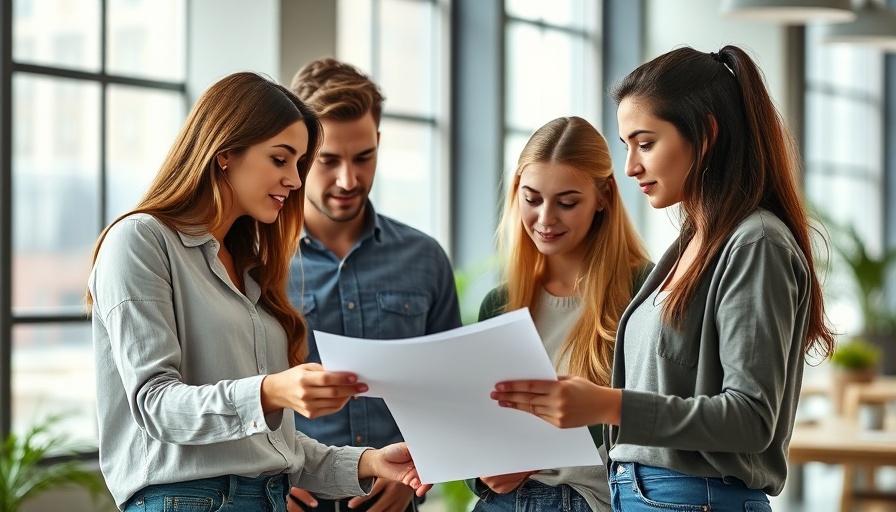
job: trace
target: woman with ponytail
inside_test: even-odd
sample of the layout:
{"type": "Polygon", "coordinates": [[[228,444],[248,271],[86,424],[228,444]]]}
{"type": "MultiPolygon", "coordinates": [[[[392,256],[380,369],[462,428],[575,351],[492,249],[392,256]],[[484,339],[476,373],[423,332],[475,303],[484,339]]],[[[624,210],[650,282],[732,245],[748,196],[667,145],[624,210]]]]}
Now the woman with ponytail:
{"type": "Polygon", "coordinates": [[[799,396],[804,362],[808,352],[827,357],[833,348],[833,334],[826,322],[822,295],[813,255],[809,220],[798,189],[799,159],[792,139],[766,88],[759,68],[742,49],[730,45],[713,54],[684,47],[659,56],[626,76],[614,90],[621,141],[627,146],[626,175],[634,178],[654,209],[680,205],[681,235],[661,259],[619,321],[611,387],[595,385],[586,390],[568,390],[564,382],[517,381],[498,384],[493,396],[503,406],[526,410],[564,428],[603,422],[610,456],[609,475],[614,510],[770,510],[768,496],[780,494],[787,474],[787,452],[799,396]]]}

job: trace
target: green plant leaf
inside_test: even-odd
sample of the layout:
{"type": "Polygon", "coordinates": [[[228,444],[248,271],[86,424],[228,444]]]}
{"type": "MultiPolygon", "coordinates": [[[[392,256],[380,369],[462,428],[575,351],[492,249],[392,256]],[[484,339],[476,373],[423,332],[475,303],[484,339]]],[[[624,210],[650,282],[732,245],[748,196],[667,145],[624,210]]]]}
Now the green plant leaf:
{"type": "Polygon", "coordinates": [[[873,368],[877,363],[881,357],[881,353],[880,349],[861,338],[855,338],[845,343],[838,344],[831,358],[832,363],[843,368],[851,370],[857,370],[873,368]]]}
{"type": "Polygon", "coordinates": [[[53,433],[53,427],[65,417],[61,414],[48,417],[44,421],[33,426],[22,436],[12,433],[4,440],[0,449],[0,512],[15,512],[23,502],[45,491],[68,485],[86,487],[95,503],[106,487],[98,474],[85,470],[79,460],[63,459],[56,462],[47,461],[49,457],[59,458],[76,454],[77,445],[69,442],[65,436],[53,433]]]}
{"type": "Polygon", "coordinates": [[[896,309],[887,303],[884,291],[888,275],[896,269],[896,247],[889,248],[878,256],[870,254],[861,236],[853,225],[845,225],[833,220],[817,208],[813,208],[813,215],[821,221],[830,238],[830,243],[837,258],[833,265],[843,264],[852,278],[855,289],[855,297],[862,315],[864,333],[883,333],[896,331],[896,309]]]}
{"type": "Polygon", "coordinates": [[[470,509],[470,505],[476,497],[463,480],[452,481],[439,484],[440,491],[445,503],[447,512],[468,512],[470,509]]]}

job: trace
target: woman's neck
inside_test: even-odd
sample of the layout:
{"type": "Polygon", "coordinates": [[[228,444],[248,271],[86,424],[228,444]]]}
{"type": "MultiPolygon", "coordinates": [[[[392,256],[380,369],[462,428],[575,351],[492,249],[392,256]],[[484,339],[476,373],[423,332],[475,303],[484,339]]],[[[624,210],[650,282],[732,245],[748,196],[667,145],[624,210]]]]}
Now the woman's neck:
{"type": "Polygon", "coordinates": [[[552,295],[560,297],[566,297],[578,294],[579,281],[583,278],[580,274],[584,254],[562,254],[547,257],[545,272],[542,282],[544,289],[552,295]]]}

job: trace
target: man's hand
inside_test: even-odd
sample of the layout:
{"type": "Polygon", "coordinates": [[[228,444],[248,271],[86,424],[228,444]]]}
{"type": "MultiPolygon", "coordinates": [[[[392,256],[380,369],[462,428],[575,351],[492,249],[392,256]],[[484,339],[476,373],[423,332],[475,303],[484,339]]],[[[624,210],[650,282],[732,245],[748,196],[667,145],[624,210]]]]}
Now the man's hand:
{"type": "Polygon", "coordinates": [[[303,512],[303,509],[299,503],[300,502],[310,507],[315,507],[319,504],[312,494],[307,491],[296,487],[292,487],[287,498],[287,512],[303,512]]]}
{"type": "Polygon", "coordinates": [[[527,478],[538,471],[527,471],[523,472],[485,477],[479,479],[493,491],[500,494],[506,494],[515,490],[527,480],[527,478]]]}
{"type": "Polygon", "coordinates": [[[376,479],[368,496],[363,496],[352,498],[349,502],[349,508],[356,508],[369,501],[374,503],[368,508],[368,512],[404,512],[407,508],[414,496],[414,489],[399,482],[381,478],[376,479]]]}

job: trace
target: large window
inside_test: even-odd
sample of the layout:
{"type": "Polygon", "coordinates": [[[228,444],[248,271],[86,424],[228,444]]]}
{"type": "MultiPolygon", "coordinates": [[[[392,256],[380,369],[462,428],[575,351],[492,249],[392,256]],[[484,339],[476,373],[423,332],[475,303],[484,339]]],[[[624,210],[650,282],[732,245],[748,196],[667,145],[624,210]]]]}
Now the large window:
{"type": "Polygon", "coordinates": [[[95,242],[102,229],[112,220],[133,207],[156,172],[185,116],[185,0],[15,0],[1,31],[12,30],[12,67],[3,70],[3,89],[12,88],[12,143],[8,161],[2,162],[2,172],[11,174],[11,218],[3,218],[0,229],[11,234],[11,253],[1,260],[11,262],[11,283],[0,283],[11,298],[11,324],[0,326],[4,345],[11,346],[11,371],[0,385],[10,390],[11,403],[3,403],[13,431],[20,432],[46,415],[70,412],[61,428],[76,439],[96,443],[95,387],[89,322],[84,313],[83,300],[95,242]]]}
{"type": "Polygon", "coordinates": [[[600,24],[600,2],[592,0],[506,0],[505,47],[505,129],[504,168],[506,172],[513,172],[523,147],[534,131],[552,119],[563,116],[581,116],[600,129],[600,107],[601,91],[598,28],[600,24]]]}
{"type": "MultiPolygon", "coordinates": [[[[873,254],[880,254],[883,247],[883,132],[884,58],[879,50],[821,44],[819,30],[810,26],[807,30],[806,112],[804,157],[806,170],[805,191],[807,199],[834,221],[855,228],[873,254]]],[[[832,253],[833,262],[825,284],[828,293],[828,312],[839,333],[855,334],[862,326],[854,295],[839,292],[852,289],[852,281],[832,253]]]]}
{"type": "Polygon", "coordinates": [[[378,212],[391,216],[435,237],[447,249],[449,240],[448,223],[449,198],[446,153],[448,132],[445,121],[447,110],[443,68],[445,64],[447,7],[443,0],[340,0],[338,6],[337,57],[366,71],[380,86],[386,98],[381,126],[381,141],[377,171],[371,198],[378,212]]]}

